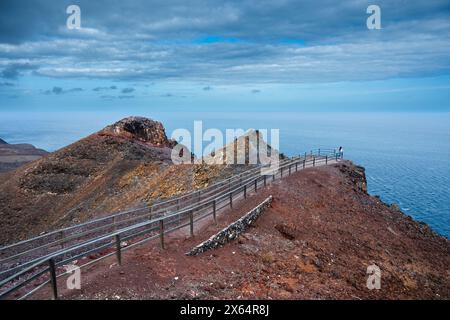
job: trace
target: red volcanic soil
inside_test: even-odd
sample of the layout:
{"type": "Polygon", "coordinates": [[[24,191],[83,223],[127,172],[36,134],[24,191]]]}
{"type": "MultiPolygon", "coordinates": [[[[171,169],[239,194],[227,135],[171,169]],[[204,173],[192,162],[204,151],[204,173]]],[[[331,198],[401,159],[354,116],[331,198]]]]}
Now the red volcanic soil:
{"type": "MultiPolygon", "coordinates": [[[[246,202],[240,201],[235,204],[233,210],[220,214],[218,227],[211,222],[195,230],[196,236],[192,238],[180,233],[168,238],[165,251],[160,248],[157,240],[123,253],[123,265],[119,267],[113,257],[82,270],[82,290],[61,290],[62,298],[67,299],[302,299],[450,299],[450,241],[436,234],[425,224],[417,223],[394,207],[390,207],[365,192],[364,168],[354,166],[349,162],[343,162],[338,165],[306,169],[268,186],[249,198],[246,202]],[[269,195],[273,195],[274,201],[271,207],[243,234],[236,240],[218,249],[209,251],[193,257],[184,255],[191,248],[241,216],[264,200],[269,195]],[[381,290],[371,290],[367,288],[367,267],[375,263],[381,270],[381,290]]],[[[45,288],[31,298],[46,299],[51,297],[49,288],[45,288]]],[[[60,279],[59,288],[65,287],[64,279],[60,279]]]]}

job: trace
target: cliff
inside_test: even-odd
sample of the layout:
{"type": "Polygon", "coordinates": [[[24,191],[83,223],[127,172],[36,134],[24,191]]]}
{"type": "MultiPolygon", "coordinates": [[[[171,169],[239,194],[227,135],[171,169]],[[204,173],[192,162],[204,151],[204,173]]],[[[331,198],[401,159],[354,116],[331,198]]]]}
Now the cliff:
{"type": "MultiPolygon", "coordinates": [[[[84,274],[82,291],[62,292],[64,298],[77,299],[331,299],[450,299],[450,240],[433,232],[426,224],[417,222],[396,209],[367,194],[364,168],[356,166],[346,160],[336,165],[312,168],[300,171],[265,187],[245,202],[236,202],[232,208],[218,216],[218,225],[208,223],[195,230],[195,237],[191,238],[179,233],[166,239],[166,250],[161,250],[156,241],[130,251],[120,267],[113,258],[91,267],[90,272],[84,274]],[[269,196],[273,196],[273,203],[250,227],[236,239],[218,248],[191,257],[184,254],[238,219],[269,196]],[[381,271],[380,290],[367,288],[367,268],[375,264],[381,271]]],[[[44,291],[34,298],[48,298],[50,293],[44,291]]]]}

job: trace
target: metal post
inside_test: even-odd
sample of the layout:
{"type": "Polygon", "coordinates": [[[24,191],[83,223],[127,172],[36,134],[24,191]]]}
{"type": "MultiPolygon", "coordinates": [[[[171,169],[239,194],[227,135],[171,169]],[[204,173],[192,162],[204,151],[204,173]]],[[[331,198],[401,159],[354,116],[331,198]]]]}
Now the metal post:
{"type": "Polygon", "coordinates": [[[267,180],[266,182],[267,178],[266,180],[267,176],[265,174],[264,176],[264,186],[268,185],[267,184],[267,180]]]}
{"type": "Polygon", "coordinates": [[[328,164],[328,155],[326,155],[326,164],[328,164]]]}
{"type": "Polygon", "coordinates": [[[118,235],[115,235],[116,249],[116,254],[119,266],[120,265],[122,264],[121,254],[121,250],[120,235],[116,234],[118,235]]]}
{"type": "Polygon", "coordinates": [[[230,208],[234,207],[233,206],[233,203],[232,192],[229,193],[230,203],[230,208]]]}
{"type": "Polygon", "coordinates": [[[244,199],[248,198],[247,197],[247,187],[248,186],[244,185],[244,199]]]}
{"type": "Polygon", "coordinates": [[[216,200],[214,200],[213,203],[213,218],[215,223],[217,224],[216,209],[216,200]]]}
{"type": "Polygon", "coordinates": [[[281,179],[283,176],[283,168],[281,168],[281,179]]]}
{"type": "Polygon", "coordinates": [[[59,234],[61,243],[60,245],[62,250],[64,247],[64,240],[63,242],[64,238],[64,231],[61,231],[59,234]]]}
{"type": "Polygon", "coordinates": [[[272,181],[275,181],[275,174],[273,174],[272,177],[272,181]]]}
{"type": "Polygon", "coordinates": [[[160,220],[159,222],[160,234],[160,238],[161,248],[163,249],[165,248],[164,243],[164,225],[163,220],[160,220]]]}
{"type": "Polygon", "coordinates": [[[48,260],[50,276],[50,280],[52,288],[53,296],[53,297],[56,301],[58,298],[58,292],[57,283],[56,270],[54,258],[52,258],[48,260]]]}
{"type": "Polygon", "coordinates": [[[306,157],[303,161],[303,169],[305,169],[306,163],[306,157]]]}
{"type": "Polygon", "coordinates": [[[191,210],[189,215],[190,223],[190,233],[191,237],[194,236],[194,223],[193,214],[193,210],[191,210]]]}
{"type": "Polygon", "coordinates": [[[289,175],[291,175],[291,163],[289,166],[289,175]]]}
{"type": "Polygon", "coordinates": [[[314,155],[313,160],[313,167],[315,167],[315,161],[316,159],[314,155]]]}
{"type": "Polygon", "coordinates": [[[257,177],[255,180],[255,193],[257,190],[257,177]]]}
{"type": "Polygon", "coordinates": [[[295,165],[295,170],[297,173],[298,169],[298,162],[296,162],[295,165]]]}
{"type": "Polygon", "coordinates": [[[320,155],[320,151],[321,151],[319,147],[318,152],[319,157],[320,155]]]}

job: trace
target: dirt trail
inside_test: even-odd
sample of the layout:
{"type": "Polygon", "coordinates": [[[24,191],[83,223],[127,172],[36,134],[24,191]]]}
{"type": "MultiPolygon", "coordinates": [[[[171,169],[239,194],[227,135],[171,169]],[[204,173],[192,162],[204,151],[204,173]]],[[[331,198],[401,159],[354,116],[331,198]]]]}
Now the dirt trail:
{"type": "MultiPolygon", "coordinates": [[[[124,253],[122,266],[117,266],[114,256],[82,270],[82,290],[60,290],[63,299],[259,299],[413,299],[450,299],[450,241],[436,234],[425,225],[418,223],[394,208],[389,207],[376,198],[367,195],[363,169],[345,161],[338,165],[306,169],[267,186],[245,201],[236,202],[232,210],[227,210],[219,216],[217,227],[212,221],[195,230],[195,237],[191,238],[181,233],[167,238],[165,250],[160,249],[158,240],[150,242],[124,253]],[[272,205],[248,231],[235,241],[221,248],[192,257],[184,255],[188,250],[238,218],[261,202],[271,193],[275,197],[272,205]],[[369,290],[366,286],[368,266],[374,264],[381,268],[381,290],[369,290]]],[[[35,299],[46,299],[52,296],[48,287],[31,297],[35,299]]],[[[60,288],[66,287],[63,278],[59,283],[60,288]]]]}

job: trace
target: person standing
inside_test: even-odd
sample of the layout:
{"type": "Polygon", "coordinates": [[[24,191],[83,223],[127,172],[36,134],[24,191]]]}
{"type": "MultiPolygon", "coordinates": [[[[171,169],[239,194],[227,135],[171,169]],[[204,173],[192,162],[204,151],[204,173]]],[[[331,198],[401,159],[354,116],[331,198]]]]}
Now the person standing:
{"type": "Polygon", "coordinates": [[[343,159],[343,148],[341,145],[339,148],[338,154],[340,159],[343,159]]]}

